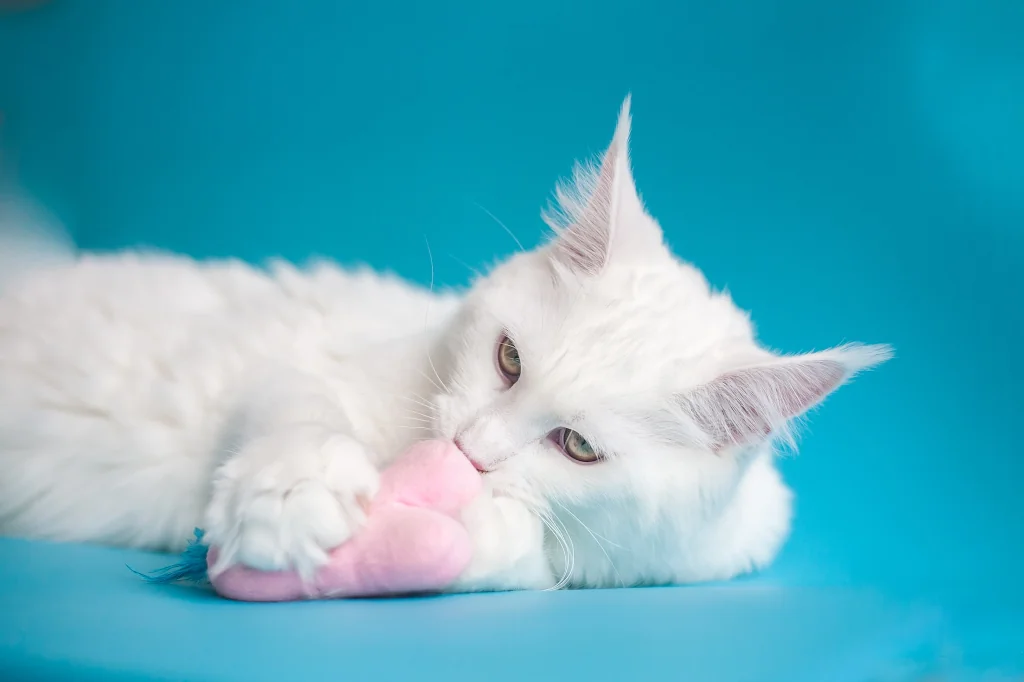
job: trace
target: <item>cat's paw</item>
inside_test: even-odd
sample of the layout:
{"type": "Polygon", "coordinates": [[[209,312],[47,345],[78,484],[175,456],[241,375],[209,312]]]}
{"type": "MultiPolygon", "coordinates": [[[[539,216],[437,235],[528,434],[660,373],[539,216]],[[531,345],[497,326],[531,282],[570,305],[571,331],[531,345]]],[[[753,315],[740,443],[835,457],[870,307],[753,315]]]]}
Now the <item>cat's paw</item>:
{"type": "Polygon", "coordinates": [[[452,592],[496,591],[551,588],[555,583],[545,548],[545,527],[540,517],[522,502],[513,498],[480,494],[462,513],[462,521],[471,539],[474,550],[471,562],[454,584],[448,588],[452,592]]]}
{"type": "Polygon", "coordinates": [[[365,522],[364,508],[377,492],[380,479],[367,451],[356,440],[340,435],[325,436],[314,431],[298,431],[254,440],[218,469],[214,477],[213,494],[205,515],[206,541],[220,550],[214,573],[234,564],[241,564],[262,570],[294,569],[307,579],[328,560],[328,551],[348,540],[365,522]]]}

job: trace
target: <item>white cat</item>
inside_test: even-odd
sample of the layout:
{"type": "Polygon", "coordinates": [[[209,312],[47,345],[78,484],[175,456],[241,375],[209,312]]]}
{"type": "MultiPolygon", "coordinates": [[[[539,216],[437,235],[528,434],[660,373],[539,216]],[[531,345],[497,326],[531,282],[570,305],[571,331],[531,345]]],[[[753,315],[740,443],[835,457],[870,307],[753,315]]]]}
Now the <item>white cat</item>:
{"type": "Polygon", "coordinates": [[[699,271],[672,256],[635,190],[628,159],[629,103],[626,99],[611,146],[596,167],[579,169],[547,219],[556,236],[541,248],[513,256],[475,283],[466,295],[438,294],[371,272],[346,272],[324,263],[301,270],[280,262],[263,271],[237,262],[205,262],[154,254],[80,255],[7,278],[0,296],[0,531],[7,534],[168,550],[179,549],[197,525],[224,548],[223,559],[263,568],[294,567],[308,574],[361,523],[361,502],[375,493],[378,469],[418,438],[452,438],[481,471],[490,493],[467,518],[478,544],[475,564],[457,589],[580,587],[673,583],[725,579],[771,562],[789,531],[791,495],[773,465],[773,445],[790,423],[855,374],[890,357],[888,347],[851,345],[802,356],[778,357],[757,345],[749,318],[725,294],[713,292],[699,271]]]}

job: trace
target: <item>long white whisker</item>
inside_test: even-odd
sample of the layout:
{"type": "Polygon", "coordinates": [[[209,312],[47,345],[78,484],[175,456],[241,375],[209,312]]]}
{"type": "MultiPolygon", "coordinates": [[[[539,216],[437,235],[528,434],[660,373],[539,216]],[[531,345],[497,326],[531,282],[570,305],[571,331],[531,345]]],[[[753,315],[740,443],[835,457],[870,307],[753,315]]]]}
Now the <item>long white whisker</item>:
{"type": "Polygon", "coordinates": [[[447,393],[451,394],[451,391],[440,377],[435,366],[431,357],[429,351],[427,351],[427,356],[428,362],[437,380],[441,385],[442,389],[447,393]]]}
{"type": "Polygon", "coordinates": [[[552,514],[551,517],[561,528],[569,544],[570,550],[570,564],[566,571],[559,587],[560,589],[566,586],[571,582],[575,567],[575,548],[573,538],[564,524],[556,515],[552,514]]]}
{"type": "Polygon", "coordinates": [[[563,571],[562,575],[556,583],[550,587],[545,589],[545,591],[552,591],[560,589],[565,583],[567,575],[569,574],[571,558],[570,559],[571,552],[568,544],[562,532],[557,528],[554,525],[547,515],[536,510],[532,510],[549,530],[558,542],[563,554],[563,571]]]}
{"type": "Polygon", "coordinates": [[[417,370],[421,376],[429,381],[432,386],[439,391],[447,392],[446,389],[437,384],[435,380],[428,375],[428,374],[421,370],[417,370]]]}
{"type": "Polygon", "coordinates": [[[496,216],[483,206],[476,202],[472,202],[485,213],[501,227],[515,242],[520,251],[525,251],[524,246],[511,230],[500,220],[496,216]]]}
{"type": "MultiPolygon", "coordinates": [[[[429,290],[431,294],[430,300],[427,306],[427,310],[425,314],[424,329],[426,331],[429,325],[429,318],[433,300],[435,273],[434,262],[431,249],[426,235],[424,235],[431,270],[429,290]]],[[[428,362],[437,380],[446,393],[451,393],[440,376],[431,357],[429,346],[426,350],[428,362]]]]}
{"type": "Polygon", "coordinates": [[[562,577],[550,590],[560,590],[571,582],[572,577],[575,566],[575,551],[574,542],[568,530],[558,517],[546,511],[541,517],[545,524],[560,541],[565,544],[567,552],[567,558],[562,577]]]}
{"type": "Polygon", "coordinates": [[[414,395],[415,396],[395,396],[398,398],[414,404],[420,407],[430,410],[434,410],[435,406],[419,397],[414,395]]]}
{"type": "Polygon", "coordinates": [[[552,591],[562,589],[571,581],[575,564],[575,548],[570,534],[562,521],[552,514],[546,503],[539,500],[534,496],[520,489],[511,489],[506,492],[522,502],[528,511],[537,517],[557,542],[563,554],[563,569],[562,574],[555,584],[543,591],[552,591]]]}
{"type": "Polygon", "coordinates": [[[396,426],[409,430],[414,430],[432,433],[435,431],[430,425],[422,424],[397,424],[396,426]]]}
{"type": "Polygon", "coordinates": [[[569,509],[564,505],[556,501],[555,501],[562,509],[568,513],[590,533],[597,538],[603,540],[608,544],[616,548],[628,551],[627,548],[594,531],[587,526],[569,509]]]}
{"type": "Polygon", "coordinates": [[[588,527],[580,518],[564,505],[556,500],[552,500],[573,518],[589,533],[604,555],[616,576],[620,587],[626,587],[618,570],[605,547],[600,541],[597,534],[588,527]]]}
{"type": "Polygon", "coordinates": [[[471,266],[464,261],[455,256],[449,253],[448,255],[454,260],[458,263],[466,268],[473,274],[477,277],[483,279],[483,273],[478,269],[471,266]]]}

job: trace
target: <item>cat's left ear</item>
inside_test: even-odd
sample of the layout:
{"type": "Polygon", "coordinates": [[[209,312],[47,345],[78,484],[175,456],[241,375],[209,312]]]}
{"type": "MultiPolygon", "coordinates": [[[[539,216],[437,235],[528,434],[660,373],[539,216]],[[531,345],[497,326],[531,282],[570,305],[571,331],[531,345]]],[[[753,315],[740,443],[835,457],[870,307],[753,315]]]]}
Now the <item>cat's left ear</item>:
{"type": "Polygon", "coordinates": [[[730,448],[750,446],[780,435],[787,435],[790,422],[818,404],[856,374],[892,358],[892,349],[884,345],[857,345],[853,344],[806,355],[775,358],[728,372],[703,385],[693,388],[676,398],[677,407],[681,408],[689,424],[696,429],[698,439],[712,451],[719,452],[730,448]]]}
{"type": "Polygon", "coordinates": [[[629,141],[631,124],[630,99],[628,95],[622,106],[612,143],[603,155],[599,166],[577,166],[571,181],[556,188],[557,207],[544,213],[544,218],[556,235],[551,247],[554,260],[580,275],[597,275],[613,259],[660,248],[662,243],[661,229],[646,212],[636,189],[630,166],[629,141]]]}

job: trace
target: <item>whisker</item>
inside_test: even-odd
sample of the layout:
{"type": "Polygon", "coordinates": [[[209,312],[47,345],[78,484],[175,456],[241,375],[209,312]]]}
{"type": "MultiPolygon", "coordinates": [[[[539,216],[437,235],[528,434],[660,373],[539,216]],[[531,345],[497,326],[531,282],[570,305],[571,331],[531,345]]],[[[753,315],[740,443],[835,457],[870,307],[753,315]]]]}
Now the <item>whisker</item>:
{"type": "Polygon", "coordinates": [[[569,545],[570,551],[570,564],[566,569],[563,577],[557,586],[557,589],[561,589],[567,586],[571,582],[575,567],[575,551],[574,540],[566,527],[557,516],[552,514],[551,519],[559,525],[569,545]]]}
{"type": "Polygon", "coordinates": [[[567,542],[563,535],[543,513],[534,512],[545,526],[550,531],[557,541],[563,553],[563,573],[559,580],[552,586],[543,591],[552,591],[560,589],[563,585],[570,566],[570,550],[567,542]]]}
{"type": "Polygon", "coordinates": [[[580,518],[564,505],[556,500],[552,500],[573,518],[589,533],[604,555],[616,576],[620,587],[626,587],[618,570],[605,547],[600,541],[597,534],[588,527],[580,518]]]}
{"type": "Polygon", "coordinates": [[[427,421],[434,422],[434,415],[423,413],[413,409],[408,408],[400,410],[397,416],[407,418],[414,419],[420,421],[427,421]]]}
{"type": "MultiPolygon", "coordinates": [[[[424,329],[427,330],[429,323],[429,317],[433,302],[435,271],[434,262],[431,249],[426,235],[424,235],[431,270],[429,291],[432,295],[426,310],[424,322],[424,329]]],[[[438,373],[431,356],[429,346],[426,351],[428,362],[435,376],[443,389],[447,393],[451,393],[438,373]]]]}
{"type": "Polygon", "coordinates": [[[464,261],[460,259],[453,254],[449,253],[448,255],[454,260],[458,263],[466,268],[473,274],[477,277],[483,279],[483,273],[478,269],[471,266],[464,261]]]}
{"type": "Polygon", "coordinates": [[[439,391],[447,392],[446,390],[437,384],[435,380],[428,375],[428,374],[421,370],[417,370],[420,375],[424,378],[439,391]]]}
{"type": "Polygon", "coordinates": [[[428,362],[435,376],[445,392],[450,394],[451,393],[450,389],[446,386],[444,382],[440,377],[438,372],[428,351],[427,356],[428,362]]]}
{"type": "Polygon", "coordinates": [[[608,544],[616,548],[629,551],[627,548],[592,530],[585,524],[569,509],[559,502],[555,501],[562,509],[568,513],[588,531],[597,538],[603,540],[608,544]]]}
{"type": "Polygon", "coordinates": [[[395,396],[398,398],[414,404],[420,407],[430,410],[434,410],[435,406],[432,404],[425,401],[417,396],[395,396]]]}
{"type": "Polygon", "coordinates": [[[561,578],[549,590],[559,590],[563,588],[571,582],[572,577],[575,566],[575,551],[574,542],[563,522],[548,511],[543,512],[545,513],[539,515],[544,523],[549,528],[565,549],[567,560],[561,578]]]}
{"type": "Polygon", "coordinates": [[[483,206],[476,202],[472,203],[486,214],[500,226],[515,242],[520,252],[526,251],[525,250],[524,246],[511,230],[500,220],[496,216],[483,206]]]}
{"type": "Polygon", "coordinates": [[[513,488],[506,491],[510,495],[524,504],[525,508],[540,520],[552,537],[556,540],[563,556],[563,569],[559,578],[552,587],[546,587],[544,591],[560,590],[571,582],[575,566],[575,547],[571,536],[564,524],[551,511],[547,506],[547,500],[540,499],[524,490],[517,488],[513,488]]]}

